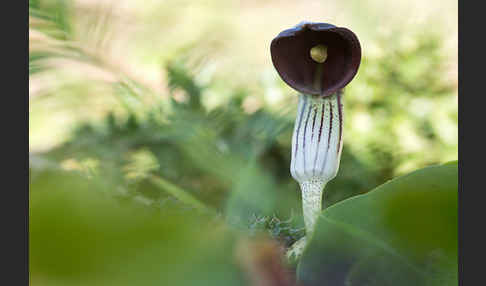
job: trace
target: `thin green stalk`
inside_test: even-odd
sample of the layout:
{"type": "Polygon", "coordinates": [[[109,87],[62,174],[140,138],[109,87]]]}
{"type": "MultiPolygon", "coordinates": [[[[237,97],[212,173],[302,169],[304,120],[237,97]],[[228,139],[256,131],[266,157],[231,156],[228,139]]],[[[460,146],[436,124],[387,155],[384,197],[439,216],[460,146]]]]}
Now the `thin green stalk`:
{"type": "Polygon", "coordinates": [[[187,191],[158,176],[152,175],[150,178],[151,181],[160,188],[167,192],[180,201],[200,211],[207,212],[214,212],[214,210],[203,203],[193,196],[187,191]]]}

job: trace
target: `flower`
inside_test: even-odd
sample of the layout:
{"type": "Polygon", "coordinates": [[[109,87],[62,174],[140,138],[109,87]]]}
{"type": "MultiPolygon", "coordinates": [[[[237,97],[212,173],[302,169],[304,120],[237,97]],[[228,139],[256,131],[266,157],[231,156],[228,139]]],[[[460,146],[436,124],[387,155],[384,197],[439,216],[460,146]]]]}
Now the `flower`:
{"type": "Polygon", "coordinates": [[[282,79],[290,86],[299,92],[305,94],[319,95],[324,97],[332,95],[344,87],[353,79],[357,72],[361,61],[361,48],[357,36],[349,29],[325,23],[302,22],[293,28],[282,31],[272,40],[270,49],[273,64],[282,79]],[[319,56],[325,54],[324,61],[319,56]],[[312,57],[317,53],[317,57],[312,57]]]}
{"type": "MultiPolygon", "coordinates": [[[[290,171],[292,176],[299,184],[302,191],[302,200],[305,226],[308,234],[313,232],[316,221],[321,212],[323,191],[326,184],[336,176],[339,168],[342,145],[342,135],[343,109],[341,99],[344,87],[353,79],[357,72],[361,61],[361,48],[358,39],[354,33],[348,29],[325,23],[302,22],[293,28],[282,31],[277,37],[272,40],[270,49],[273,63],[281,78],[291,87],[300,92],[296,118],[292,140],[292,153],[290,171]]],[[[295,243],[287,253],[288,257],[293,256],[299,257],[306,244],[306,239],[304,238],[295,243]]]]}

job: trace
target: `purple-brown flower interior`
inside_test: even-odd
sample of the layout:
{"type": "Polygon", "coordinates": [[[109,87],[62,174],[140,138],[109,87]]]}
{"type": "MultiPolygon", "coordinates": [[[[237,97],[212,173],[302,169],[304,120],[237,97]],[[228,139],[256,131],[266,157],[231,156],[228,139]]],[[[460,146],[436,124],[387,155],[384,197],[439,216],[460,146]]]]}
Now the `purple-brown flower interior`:
{"type": "Polygon", "coordinates": [[[324,96],[328,96],[336,92],[341,89],[351,81],[357,72],[360,63],[361,55],[360,43],[354,33],[345,28],[336,27],[315,23],[317,24],[305,24],[300,27],[283,31],[272,41],[271,50],[273,64],[284,81],[299,92],[324,96]],[[310,51],[313,47],[320,44],[327,46],[327,60],[323,63],[318,63],[311,58],[310,51]],[[318,66],[321,65],[322,71],[318,73],[318,66]],[[316,79],[318,83],[316,86],[316,79]]]}

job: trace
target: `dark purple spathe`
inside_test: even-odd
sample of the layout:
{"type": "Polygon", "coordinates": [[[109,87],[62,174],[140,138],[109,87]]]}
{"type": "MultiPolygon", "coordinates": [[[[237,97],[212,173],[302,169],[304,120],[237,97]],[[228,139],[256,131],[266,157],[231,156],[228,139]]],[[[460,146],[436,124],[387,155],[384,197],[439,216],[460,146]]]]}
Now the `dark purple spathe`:
{"type": "Polygon", "coordinates": [[[324,97],[330,96],[346,86],[354,77],[358,70],[361,59],[361,49],[359,41],[355,34],[351,30],[342,27],[338,27],[325,23],[302,23],[293,28],[282,31],[278,36],[273,39],[270,47],[271,53],[272,61],[277,71],[283,80],[291,87],[300,92],[305,94],[320,95],[324,97]],[[327,46],[327,58],[325,62],[321,64],[314,61],[310,56],[310,52],[311,48],[320,44],[327,46]],[[322,73],[320,77],[320,89],[315,84],[315,76],[318,65],[322,65],[322,73]]]}

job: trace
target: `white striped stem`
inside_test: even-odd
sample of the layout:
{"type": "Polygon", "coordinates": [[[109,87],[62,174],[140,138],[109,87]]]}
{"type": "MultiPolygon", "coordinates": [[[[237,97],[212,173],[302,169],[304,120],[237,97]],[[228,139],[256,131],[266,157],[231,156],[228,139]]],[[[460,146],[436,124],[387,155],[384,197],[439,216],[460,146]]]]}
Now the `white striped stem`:
{"type": "Polygon", "coordinates": [[[292,141],[291,175],[300,185],[302,191],[304,219],[306,227],[308,233],[312,232],[317,218],[321,211],[321,205],[323,190],[326,184],[335,177],[338,171],[342,146],[342,108],[341,99],[342,93],[341,91],[331,96],[325,97],[299,94],[299,99],[297,115],[292,141]]]}

